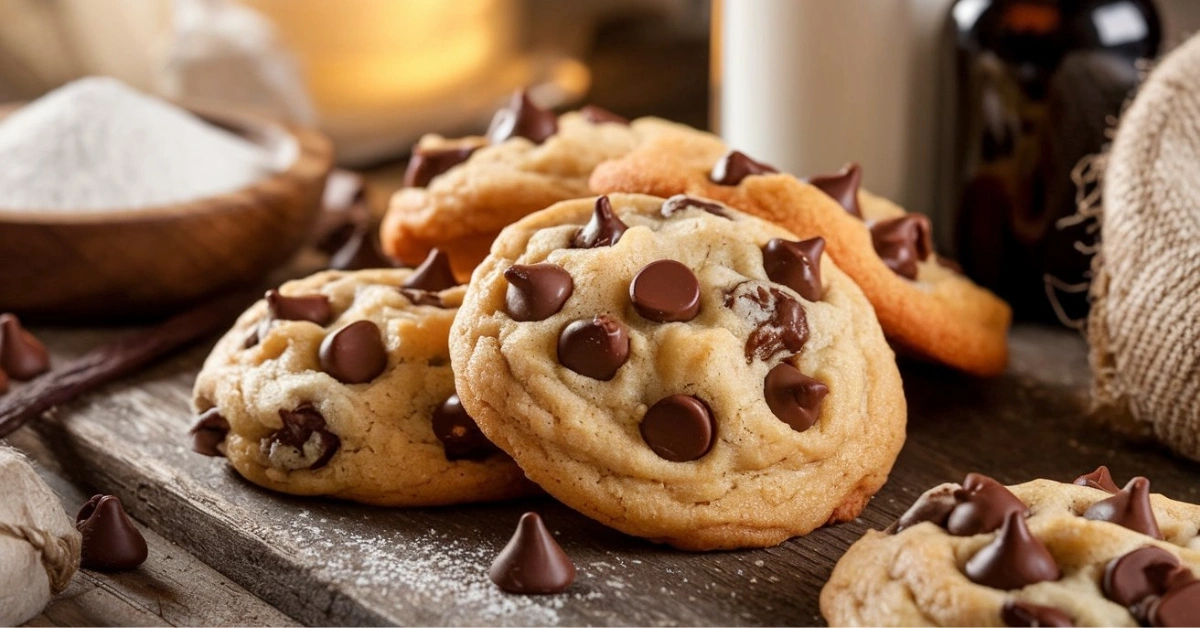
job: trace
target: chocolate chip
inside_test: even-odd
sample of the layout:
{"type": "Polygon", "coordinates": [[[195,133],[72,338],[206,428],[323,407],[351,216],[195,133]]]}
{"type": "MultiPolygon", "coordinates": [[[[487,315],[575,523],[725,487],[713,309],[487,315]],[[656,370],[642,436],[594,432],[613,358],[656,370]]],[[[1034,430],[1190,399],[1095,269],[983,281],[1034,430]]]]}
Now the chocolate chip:
{"type": "Polygon", "coordinates": [[[1074,623],[1068,615],[1056,608],[1034,604],[1022,601],[1007,600],[1001,610],[1001,618],[1005,625],[1011,627],[1073,627],[1074,623]]]}
{"type": "Polygon", "coordinates": [[[521,518],[513,536],[494,561],[489,570],[489,578],[505,592],[520,594],[547,594],[560,593],[569,587],[575,579],[577,568],[555,540],[538,515],[528,511],[521,518]]]}
{"type": "Polygon", "coordinates": [[[740,184],[746,177],[751,176],[778,173],[777,169],[767,164],[756,161],[743,153],[735,150],[727,153],[715,163],[710,174],[710,180],[721,185],[732,186],[740,184]]]}
{"type": "Polygon", "coordinates": [[[119,499],[114,496],[97,494],[83,505],[76,516],[76,528],[82,534],[81,565],[85,568],[102,571],[118,571],[135,569],[147,559],[148,549],[145,540],[123,508],[119,499]]]}
{"type": "Polygon", "coordinates": [[[961,487],[954,493],[958,504],[951,513],[947,521],[947,531],[956,536],[967,536],[991,532],[1003,525],[1008,515],[1015,513],[1024,516],[1028,514],[1028,507],[1017,497],[1003,485],[991,478],[977,473],[971,473],[966,476],[961,487]]]}
{"type": "Polygon", "coordinates": [[[1042,543],[1031,534],[1021,513],[1011,511],[1006,518],[995,539],[976,552],[967,562],[964,568],[967,577],[977,584],[1003,590],[1019,589],[1034,583],[1058,580],[1062,575],[1053,557],[1042,543]]]}
{"type": "Polygon", "coordinates": [[[1111,494],[1115,494],[1120,490],[1115,483],[1107,467],[1102,465],[1092,472],[1078,477],[1073,481],[1074,484],[1102,490],[1111,494]]]}
{"type": "Polygon", "coordinates": [[[610,200],[607,196],[602,196],[596,199],[593,213],[588,223],[573,236],[571,244],[572,248],[593,248],[615,245],[628,227],[613,212],[610,200]]]}
{"type": "Polygon", "coordinates": [[[9,379],[5,371],[0,370],[0,395],[1,395],[7,392],[9,388],[9,379]]]}
{"type": "Polygon", "coordinates": [[[398,267],[396,261],[387,256],[381,251],[377,234],[371,227],[364,225],[353,232],[339,249],[331,256],[328,267],[332,269],[346,271],[379,268],[393,268],[398,267]]]}
{"type": "Polygon", "coordinates": [[[590,320],[577,320],[566,326],[560,334],[557,351],[559,362],[572,371],[591,378],[603,381],[611,380],[628,358],[630,350],[630,342],[626,328],[621,322],[607,315],[601,314],[590,320]]]}
{"type": "Polygon", "coordinates": [[[574,285],[571,275],[562,267],[549,263],[540,263],[532,265],[514,265],[505,270],[504,275],[509,284],[506,293],[506,308],[509,315],[513,320],[524,322],[543,320],[559,312],[573,292],[574,285]]]}
{"type": "Polygon", "coordinates": [[[421,290],[400,288],[399,292],[408,299],[413,305],[424,306],[429,306],[441,308],[447,308],[438,293],[421,290]]]}
{"type": "Polygon", "coordinates": [[[557,132],[557,116],[551,111],[540,108],[531,101],[524,90],[520,90],[515,93],[507,106],[496,112],[487,133],[487,137],[490,143],[497,144],[515,137],[523,137],[539,145],[557,132]]]}
{"type": "Polygon", "coordinates": [[[908,279],[916,279],[918,271],[918,262],[927,259],[932,252],[932,234],[929,218],[921,214],[908,214],[901,217],[876,223],[870,227],[873,244],[877,253],[887,267],[897,274],[908,279]]]}
{"type": "Polygon", "coordinates": [[[457,394],[453,394],[436,408],[432,417],[432,425],[435,436],[442,442],[447,460],[471,459],[475,460],[484,459],[498,451],[497,447],[486,438],[472,417],[465,411],[457,394]]]}
{"type": "Polygon", "coordinates": [[[819,301],[823,293],[820,271],[820,259],[825,247],[824,238],[818,237],[800,241],[790,241],[777,238],[770,240],[762,250],[764,267],[768,277],[773,282],[787,286],[809,301],[819,301]]]}
{"type": "Polygon", "coordinates": [[[660,400],[648,409],[640,425],[640,430],[644,441],[660,457],[673,462],[684,462],[699,459],[709,452],[715,439],[716,425],[706,403],[695,397],[681,394],[675,394],[660,400]]]}
{"type": "Polygon", "coordinates": [[[861,181],[861,167],[856,163],[849,163],[844,166],[841,171],[830,175],[819,175],[809,178],[808,183],[816,187],[839,203],[849,213],[859,219],[863,218],[858,198],[861,181]]]}
{"type": "Polygon", "coordinates": [[[246,336],[242,344],[242,350],[250,349],[256,346],[260,343],[260,331],[265,331],[261,328],[269,328],[270,322],[271,322],[269,317],[264,319],[258,324],[253,327],[246,336]]]}
{"type": "Polygon", "coordinates": [[[1106,567],[1101,584],[1105,597],[1127,608],[1132,608],[1141,603],[1146,597],[1163,593],[1167,587],[1166,576],[1180,566],[1180,560],[1168,551],[1154,546],[1146,546],[1109,561],[1106,567]]]}
{"type": "Polygon", "coordinates": [[[340,438],[328,430],[325,418],[312,404],[305,403],[293,410],[278,410],[284,426],[261,441],[261,448],[273,466],[289,469],[316,469],[326,466],[340,447],[340,438]]]}
{"type": "Polygon", "coordinates": [[[435,247],[429,253],[426,258],[409,276],[401,286],[401,290],[422,290],[428,292],[438,292],[460,285],[453,273],[448,255],[435,247]]]}
{"type": "Polygon", "coordinates": [[[672,260],[658,260],[645,266],[638,272],[630,283],[629,292],[635,310],[643,317],[656,322],[683,322],[691,320],[698,314],[700,307],[700,284],[694,273],[682,263],[672,260]]]}
{"type": "Polygon", "coordinates": [[[708,201],[681,194],[677,194],[667,199],[663,204],[660,213],[664,218],[668,218],[679,212],[694,208],[699,209],[716,216],[732,220],[732,216],[728,212],[726,207],[716,202],[708,201]]]}
{"type": "Polygon", "coordinates": [[[386,369],[388,359],[386,347],[382,339],[380,329],[373,321],[361,320],[352,323],[326,336],[319,347],[319,361],[322,370],[343,384],[359,384],[372,381],[386,369]]]}
{"type": "Polygon", "coordinates": [[[474,146],[443,148],[423,148],[419,146],[413,149],[413,153],[405,172],[403,183],[404,187],[427,187],[433,179],[460,164],[466,162],[478,147],[474,146]]]}
{"type": "Polygon", "coordinates": [[[587,121],[593,124],[614,123],[628,126],[630,121],[626,118],[604,108],[594,105],[589,104],[581,108],[580,112],[587,121]]]}
{"type": "Polygon", "coordinates": [[[818,420],[821,403],[829,391],[825,384],[804,374],[793,366],[785,362],[777,365],[768,372],[764,384],[764,396],[769,408],[775,416],[800,433],[808,429],[818,420]]]}
{"type": "MultiPolygon", "coordinates": [[[[297,296],[286,296],[275,290],[269,290],[265,296],[272,320],[307,321],[323,326],[329,323],[333,318],[333,311],[328,297],[321,294],[316,294],[297,296]]],[[[259,336],[263,335],[260,330],[259,336]]]]}
{"type": "Polygon", "coordinates": [[[1152,626],[1171,627],[1195,626],[1200,625],[1200,581],[1193,581],[1181,586],[1172,588],[1151,604],[1147,616],[1152,626]]]}
{"type": "Polygon", "coordinates": [[[1135,477],[1127,483],[1126,487],[1112,496],[1091,505],[1083,514],[1086,519],[1111,522],[1159,540],[1163,538],[1149,500],[1149,481],[1143,477],[1135,477]]]}
{"type": "Polygon", "coordinates": [[[45,346],[30,333],[23,328],[18,318],[12,314],[0,314],[0,368],[11,378],[18,381],[27,381],[49,370],[50,366],[49,354],[45,346]]]}
{"type": "Polygon", "coordinates": [[[230,424],[219,412],[217,408],[213,407],[199,415],[197,422],[189,432],[193,438],[193,451],[206,456],[224,456],[221,448],[230,429],[230,424]]]}
{"type": "Polygon", "coordinates": [[[952,485],[944,485],[922,495],[893,525],[890,529],[890,533],[898,533],[921,523],[930,522],[940,527],[944,527],[949,516],[958,503],[954,493],[959,489],[952,485]]]}
{"type": "Polygon", "coordinates": [[[780,352],[796,353],[800,351],[807,340],[809,333],[804,309],[798,301],[780,290],[749,282],[742,282],[727,296],[724,304],[756,327],[749,335],[745,347],[745,355],[748,364],[756,358],[766,361],[780,352]]]}

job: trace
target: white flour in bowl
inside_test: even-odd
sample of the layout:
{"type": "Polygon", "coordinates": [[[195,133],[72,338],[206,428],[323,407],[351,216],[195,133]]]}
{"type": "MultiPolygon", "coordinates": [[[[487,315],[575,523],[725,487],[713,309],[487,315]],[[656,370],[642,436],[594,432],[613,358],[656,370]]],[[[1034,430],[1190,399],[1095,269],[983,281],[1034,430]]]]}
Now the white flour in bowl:
{"type": "Polygon", "coordinates": [[[66,84],[0,121],[0,210],[39,211],[96,211],[144,208],[190,201],[240,189],[272,173],[267,150],[232,133],[209,124],[177,106],[143,94],[114,79],[93,77],[66,84]]]}

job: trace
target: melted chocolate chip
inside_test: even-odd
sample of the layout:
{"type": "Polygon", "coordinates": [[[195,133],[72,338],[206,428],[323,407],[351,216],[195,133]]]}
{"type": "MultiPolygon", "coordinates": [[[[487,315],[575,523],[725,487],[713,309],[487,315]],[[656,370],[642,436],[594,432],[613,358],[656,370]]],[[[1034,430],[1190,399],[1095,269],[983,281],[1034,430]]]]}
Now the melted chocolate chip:
{"type": "Polygon", "coordinates": [[[1111,494],[1115,494],[1120,490],[1115,483],[1107,467],[1102,465],[1092,472],[1078,477],[1073,481],[1074,484],[1102,490],[1111,494]]]}
{"type": "Polygon", "coordinates": [[[374,229],[368,226],[363,226],[354,230],[340,248],[331,256],[328,266],[331,269],[346,271],[379,268],[393,268],[398,267],[396,261],[385,255],[380,248],[378,237],[374,229]]]}
{"type": "Polygon", "coordinates": [[[640,425],[640,430],[644,441],[661,458],[674,462],[686,462],[701,458],[710,450],[715,439],[716,425],[706,404],[696,397],[680,394],[675,394],[658,401],[647,411],[640,425]]]}
{"type": "Polygon", "coordinates": [[[800,351],[807,340],[809,334],[805,311],[799,302],[780,290],[749,282],[740,283],[726,298],[725,305],[757,327],[749,334],[745,347],[745,355],[748,364],[756,358],[766,361],[780,352],[796,353],[800,351]]]}
{"type": "Polygon", "coordinates": [[[615,245],[628,227],[613,212],[610,200],[607,196],[600,196],[595,203],[593,214],[588,223],[577,232],[572,239],[571,248],[593,248],[615,245]]]}
{"type": "MultiPolygon", "coordinates": [[[[286,296],[275,290],[269,290],[265,296],[272,320],[307,321],[323,326],[329,323],[333,318],[333,312],[328,296],[317,294],[297,296],[286,296]]],[[[260,329],[259,336],[264,335],[260,329]]]]}
{"type": "Polygon", "coordinates": [[[889,532],[898,533],[923,522],[930,522],[940,527],[945,527],[948,517],[958,503],[955,494],[958,489],[953,485],[948,484],[927,492],[920,497],[893,525],[889,532]]]}
{"type": "Polygon", "coordinates": [[[264,439],[260,447],[273,466],[289,469],[316,469],[326,466],[340,447],[340,438],[328,430],[325,418],[312,404],[305,403],[293,410],[280,410],[279,415],[283,423],[281,428],[264,439]]]}
{"type": "Polygon", "coordinates": [[[475,421],[464,409],[457,394],[453,394],[435,409],[432,418],[432,425],[435,436],[442,442],[446,458],[451,461],[463,459],[479,460],[487,457],[498,451],[497,447],[485,437],[475,421]]]}
{"type": "Polygon", "coordinates": [[[908,214],[901,217],[876,223],[870,227],[873,244],[878,255],[888,268],[897,274],[908,279],[916,279],[918,271],[918,262],[927,259],[932,252],[932,234],[929,218],[921,214],[908,214]]]}
{"type": "Polygon", "coordinates": [[[1091,505],[1082,515],[1087,519],[1111,522],[1159,540],[1163,538],[1149,500],[1149,481],[1143,477],[1135,477],[1127,483],[1126,487],[1112,496],[1091,505]]]}
{"type": "Polygon", "coordinates": [[[1074,623],[1068,615],[1056,608],[1034,604],[1027,602],[1010,600],[1005,602],[1001,610],[1001,618],[1005,625],[1011,627],[1073,627],[1074,623]]]}
{"type": "Polygon", "coordinates": [[[221,448],[230,429],[230,424],[219,412],[217,408],[213,407],[199,415],[197,422],[189,432],[193,438],[193,451],[206,456],[224,456],[221,448]]]}
{"type": "Polygon", "coordinates": [[[460,164],[466,162],[478,147],[472,146],[432,149],[417,146],[414,150],[405,172],[403,183],[404,187],[427,187],[433,179],[460,164]]]}
{"type": "Polygon", "coordinates": [[[125,511],[117,497],[109,495],[95,495],[82,506],[76,517],[76,528],[82,534],[81,565],[85,568],[102,571],[118,571],[135,569],[147,559],[148,549],[145,540],[125,511]]]}
{"type": "Polygon", "coordinates": [[[549,263],[540,263],[532,265],[514,265],[505,270],[504,275],[508,283],[505,300],[507,313],[514,320],[523,322],[543,320],[559,312],[565,303],[573,293],[574,285],[571,275],[562,267],[549,263]]]}
{"type": "Polygon", "coordinates": [[[735,150],[727,153],[715,163],[710,174],[710,180],[720,185],[733,186],[740,184],[746,177],[751,176],[778,173],[777,169],[770,165],[755,160],[741,152],[735,150]]]}
{"type": "Polygon", "coordinates": [[[1192,581],[1180,586],[1173,587],[1150,605],[1147,614],[1151,626],[1166,627],[1180,627],[1200,625],[1200,581],[1192,581]]]}
{"type": "Polygon", "coordinates": [[[856,163],[849,163],[843,167],[841,171],[830,175],[819,175],[809,178],[808,183],[816,187],[839,203],[847,212],[859,219],[863,218],[858,198],[861,181],[861,167],[856,163]]]}
{"type": "Polygon", "coordinates": [[[798,432],[802,432],[813,426],[819,417],[821,403],[829,391],[825,384],[804,374],[793,366],[785,362],[777,365],[768,372],[764,384],[764,396],[769,408],[775,416],[798,432]]]}
{"type": "Polygon", "coordinates": [[[686,322],[696,317],[700,308],[700,284],[694,273],[682,263],[672,260],[658,260],[647,265],[638,272],[630,284],[629,291],[634,308],[642,317],[658,322],[686,322]]]}
{"type": "Polygon", "coordinates": [[[626,328],[621,322],[607,315],[601,314],[590,320],[577,320],[566,326],[560,334],[557,351],[559,362],[572,371],[591,378],[603,381],[610,381],[628,358],[630,350],[630,342],[626,328]]]}
{"type": "Polygon", "coordinates": [[[614,123],[628,126],[630,121],[626,118],[604,108],[594,105],[589,104],[581,108],[580,112],[587,121],[593,124],[614,123]]]}
{"type": "Polygon", "coordinates": [[[967,561],[964,569],[968,578],[977,584],[1003,590],[1019,589],[1038,582],[1058,580],[1062,575],[1053,557],[1042,543],[1031,534],[1021,513],[1011,511],[1006,518],[995,539],[981,549],[967,561]]]}
{"type": "Polygon", "coordinates": [[[553,112],[539,107],[532,102],[524,90],[520,90],[515,93],[507,106],[496,112],[487,133],[487,137],[490,143],[497,144],[515,137],[523,137],[539,145],[557,132],[557,117],[553,112]]]}
{"type": "Polygon", "coordinates": [[[954,493],[958,503],[947,520],[946,530],[955,536],[967,536],[991,532],[1003,525],[1007,517],[1014,513],[1024,516],[1028,514],[1028,507],[1003,485],[991,478],[977,473],[970,473],[965,478],[961,488],[954,493]]]}
{"type": "Polygon", "coordinates": [[[49,370],[50,366],[49,354],[45,346],[31,334],[23,328],[19,320],[14,314],[0,314],[0,369],[13,379],[19,381],[27,381],[49,370]]]}
{"type": "Polygon", "coordinates": [[[1166,576],[1180,566],[1180,562],[1176,556],[1161,548],[1153,546],[1147,546],[1130,552],[1112,560],[1107,564],[1101,584],[1105,597],[1129,609],[1137,606],[1148,596],[1159,595],[1167,589],[1166,576]]]}
{"type": "Polygon", "coordinates": [[[359,384],[372,381],[386,369],[388,359],[386,347],[382,339],[380,329],[373,321],[361,320],[352,323],[326,336],[319,347],[319,361],[322,370],[343,384],[359,384]]]}
{"type": "Polygon", "coordinates": [[[660,211],[661,215],[665,218],[669,218],[675,214],[692,208],[701,210],[716,216],[732,220],[732,217],[724,206],[716,202],[699,199],[681,194],[677,194],[671,197],[664,202],[660,211]]]}
{"type": "Polygon", "coordinates": [[[789,287],[809,301],[819,301],[823,293],[820,271],[820,259],[825,247],[824,238],[818,237],[800,241],[790,241],[777,238],[771,240],[762,248],[764,268],[769,279],[774,282],[789,287]]]}
{"type": "Polygon", "coordinates": [[[576,575],[575,566],[556,541],[536,513],[526,512],[521,518],[513,536],[494,561],[489,570],[489,578],[505,592],[520,594],[547,594],[560,593],[570,586],[576,575]]]}
{"type": "Polygon", "coordinates": [[[429,292],[438,292],[460,285],[453,273],[448,255],[435,247],[430,252],[425,259],[409,276],[401,286],[401,291],[408,290],[419,290],[429,292]]]}

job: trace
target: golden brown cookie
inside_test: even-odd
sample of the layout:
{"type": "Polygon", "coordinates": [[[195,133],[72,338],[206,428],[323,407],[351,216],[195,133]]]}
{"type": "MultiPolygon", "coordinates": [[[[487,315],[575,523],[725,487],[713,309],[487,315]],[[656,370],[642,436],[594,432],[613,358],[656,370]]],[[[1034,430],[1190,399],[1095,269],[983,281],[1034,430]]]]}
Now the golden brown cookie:
{"type": "Polygon", "coordinates": [[[888,339],[905,351],[977,375],[989,376],[1001,373],[1007,364],[1007,333],[1012,313],[1006,303],[960,274],[933,252],[928,220],[921,214],[909,213],[888,200],[858,189],[857,166],[832,176],[813,178],[812,185],[748,158],[702,136],[674,135],[652,138],[626,156],[598,165],[589,182],[594,193],[633,192],[667,196],[680,193],[712,198],[785,227],[802,238],[824,236],[830,256],[857,282],[873,305],[888,339]]]}

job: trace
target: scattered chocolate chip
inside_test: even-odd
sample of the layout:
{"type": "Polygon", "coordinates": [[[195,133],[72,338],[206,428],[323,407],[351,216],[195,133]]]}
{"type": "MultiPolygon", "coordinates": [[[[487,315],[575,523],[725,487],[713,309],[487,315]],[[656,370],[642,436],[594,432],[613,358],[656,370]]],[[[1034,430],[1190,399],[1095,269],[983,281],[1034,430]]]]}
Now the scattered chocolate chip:
{"type": "Polygon", "coordinates": [[[995,539],[982,548],[967,561],[964,569],[968,578],[977,584],[1003,590],[1018,589],[1037,582],[1058,580],[1061,573],[1053,557],[1042,543],[1030,533],[1023,514],[1011,511],[1006,518],[995,539]]]}
{"type": "Polygon", "coordinates": [[[460,285],[453,273],[448,255],[439,249],[433,248],[424,260],[401,285],[401,290],[422,290],[428,292],[438,292],[460,285]]]}
{"type": "Polygon", "coordinates": [[[695,274],[685,265],[675,260],[659,260],[642,267],[630,283],[629,291],[631,300],[636,311],[643,317],[656,322],[686,322],[696,317],[700,308],[700,286],[695,274]]]}
{"type": "Polygon", "coordinates": [[[660,457],[673,462],[686,462],[701,458],[710,450],[715,439],[716,426],[710,411],[705,403],[696,397],[680,394],[675,394],[660,400],[648,409],[640,425],[640,430],[644,441],[660,457]]]}
{"type": "Polygon", "coordinates": [[[764,396],[769,408],[775,416],[798,432],[802,432],[812,427],[818,419],[821,403],[829,391],[825,384],[804,374],[792,365],[785,362],[777,365],[768,372],[764,384],[764,396]]]}
{"type": "Polygon", "coordinates": [[[751,176],[778,173],[777,169],[772,166],[755,160],[740,151],[733,150],[727,153],[715,163],[710,174],[710,180],[720,185],[733,186],[740,184],[746,177],[751,176]]]}
{"type": "Polygon", "coordinates": [[[818,237],[800,241],[790,241],[777,238],[771,240],[762,248],[764,268],[769,279],[774,282],[789,287],[809,301],[819,301],[823,293],[820,271],[820,259],[825,247],[824,238],[818,237]]]}
{"type": "Polygon", "coordinates": [[[565,303],[573,293],[574,285],[571,275],[562,267],[549,263],[541,263],[532,265],[514,265],[505,270],[504,275],[509,284],[506,293],[506,308],[509,315],[513,320],[524,322],[543,320],[559,312],[565,303]]]}
{"type": "Polygon", "coordinates": [[[76,527],[82,536],[81,565],[85,568],[102,571],[118,571],[135,569],[148,558],[148,550],[145,540],[123,508],[119,499],[114,496],[97,494],[83,505],[76,516],[76,527]]]}
{"type": "Polygon", "coordinates": [[[327,335],[322,342],[319,349],[319,361],[322,370],[343,384],[359,384],[372,381],[386,369],[388,359],[387,352],[379,327],[373,322],[368,320],[359,320],[327,335]]]}
{"type": "Polygon", "coordinates": [[[404,187],[427,187],[433,179],[460,164],[466,162],[478,147],[474,146],[469,146],[446,148],[423,148],[418,146],[413,149],[412,156],[408,163],[405,173],[403,183],[404,187]]]}
{"type": "Polygon", "coordinates": [[[1011,627],[1073,627],[1074,623],[1070,617],[1063,612],[1055,608],[1022,601],[1007,600],[1001,610],[1001,618],[1005,625],[1011,627]]]}
{"type": "Polygon", "coordinates": [[[1083,514],[1086,519],[1111,522],[1159,540],[1163,538],[1149,500],[1149,481],[1143,477],[1135,477],[1127,483],[1124,489],[1119,491],[1110,497],[1092,504],[1083,514]]]}
{"type": "Polygon", "coordinates": [[[380,248],[378,236],[375,229],[365,225],[354,230],[340,248],[331,256],[328,266],[331,269],[346,271],[379,268],[397,268],[397,262],[384,254],[380,248]]]}
{"type": "Polygon", "coordinates": [[[505,592],[520,594],[549,594],[560,593],[569,587],[575,579],[577,568],[555,540],[538,515],[533,512],[526,512],[521,518],[513,536],[494,561],[489,570],[489,578],[505,592]]]}
{"type": "Polygon", "coordinates": [[[716,202],[699,199],[681,194],[677,194],[667,199],[662,206],[660,213],[664,218],[668,218],[679,212],[692,208],[699,209],[716,216],[732,220],[732,216],[728,212],[726,207],[716,202]]]}
{"type": "Polygon", "coordinates": [[[603,381],[611,380],[628,358],[630,350],[630,342],[626,328],[621,322],[607,315],[601,314],[590,320],[576,320],[565,327],[559,337],[557,352],[559,361],[562,365],[579,374],[603,381]]]}
{"type": "Polygon", "coordinates": [[[49,370],[50,366],[49,354],[45,346],[30,333],[23,328],[18,318],[13,313],[0,314],[0,368],[12,379],[19,381],[27,381],[49,370]]]}
{"type": "Polygon", "coordinates": [[[230,424],[219,412],[217,408],[213,407],[199,415],[197,422],[189,432],[193,439],[193,451],[206,456],[224,456],[220,448],[230,430],[230,424]]]}
{"type": "Polygon", "coordinates": [[[897,274],[908,279],[916,279],[918,270],[918,262],[927,259],[932,252],[932,235],[930,220],[922,214],[913,213],[897,218],[876,223],[870,227],[873,244],[877,253],[887,267],[897,274]]]}
{"type": "Polygon", "coordinates": [[[1117,493],[1120,489],[1115,483],[1107,466],[1102,465],[1092,472],[1078,477],[1073,481],[1074,484],[1102,490],[1111,494],[1117,493]]]}
{"type": "Polygon", "coordinates": [[[311,404],[305,403],[293,410],[278,410],[284,426],[261,441],[261,448],[273,466],[289,469],[316,469],[326,466],[340,447],[340,437],[327,430],[326,418],[311,404]]]}
{"type": "Polygon", "coordinates": [[[557,117],[553,112],[539,107],[530,100],[525,90],[520,90],[515,93],[507,106],[496,112],[487,133],[487,137],[490,143],[497,144],[515,137],[523,137],[539,145],[557,132],[557,117]]]}
{"type": "Polygon", "coordinates": [[[429,292],[422,290],[400,288],[399,292],[408,299],[412,304],[420,306],[429,306],[441,308],[447,307],[436,292],[429,292]]]}
{"type": "Polygon", "coordinates": [[[861,167],[856,163],[848,163],[839,172],[829,175],[819,175],[809,178],[808,183],[816,187],[839,203],[849,213],[858,218],[863,219],[858,197],[861,181],[861,167]]]}
{"type": "Polygon", "coordinates": [[[364,180],[361,175],[347,170],[335,169],[327,178],[322,201],[322,211],[313,230],[312,242],[316,248],[328,255],[333,255],[344,246],[357,229],[370,226],[372,215],[366,199],[364,180]]]}
{"type": "Polygon", "coordinates": [[[1006,487],[992,478],[976,473],[970,473],[965,478],[960,489],[955,492],[955,497],[958,503],[949,516],[946,527],[949,533],[956,536],[967,536],[992,532],[1003,525],[1009,514],[1015,513],[1024,517],[1029,511],[1027,506],[1006,487]]]}
{"type": "MultiPolygon", "coordinates": [[[[317,294],[297,296],[286,296],[275,290],[269,290],[265,296],[272,319],[277,320],[302,321],[309,321],[322,326],[328,324],[333,318],[333,311],[328,296],[317,294]]],[[[260,329],[259,336],[263,335],[260,329]]]]}
{"type": "Polygon", "coordinates": [[[432,418],[432,426],[436,437],[442,442],[447,460],[471,459],[476,460],[483,459],[498,451],[498,448],[485,437],[472,417],[465,411],[457,394],[453,394],[435,409],[432,418]]]}
{"type": "Polygon", "coordinates": [[[954,485],[944,485],[936,489],[926,492],[888,529],[892,533],[898,533],[921,523],[930,522],[940,527],[945,527],[947,519],[958,503],[954,493],[959,489],[954,485]]]}
{"type": "Polygon", "coordinates": [[[610,200],[607,196],[601,196],[596,200],[593,214],[588,223],[577,232],[572,239],[571,248],[593,248],[615,245],[628,227],[613,212],[610,200]]]}
{"type": "Polygon", "coordinates": [[[1110,561],[1106,566],[1101,584],[1105,597],[1127,608],[1132,608],[1141,603],[1145,597],[1162,594],[1167,588],[1166,576],[1180,566],[1180,562],[1176,556],[1161,548],[1153,546],[1147,546],[1130,552],[1110,561]]]}
{"type": "Polygon", "coordinates": [[[1193,581],[1170,589],[1150,605],[1147,614],[1147,618],[1152,626],[1165,627],[1183,627],[1200,625],[1200,581],[1193,581]]]}
{"type": "Polygon", "coordinates": [[[756,327],[748,336],[745,348],[747,364],[757,358],[765,361],[781,352],[796,353],[801,350],[809,335],[805,311],[799,302],[777,288],[771,288],[751,282],[743,282],[726,296],[725,305],[756,327]]]}
{"type": "Polygon", "coordinates": [[[589,104],[581,108],[580,112],[587,121],[593,124],[614,123],[628,126],[630,121],[626,118],[604,108],[594,105],[589,104]]]}

